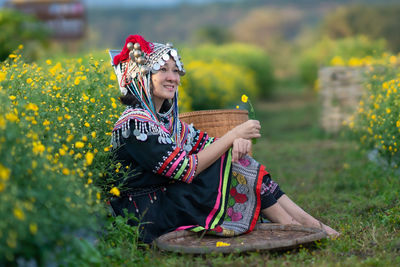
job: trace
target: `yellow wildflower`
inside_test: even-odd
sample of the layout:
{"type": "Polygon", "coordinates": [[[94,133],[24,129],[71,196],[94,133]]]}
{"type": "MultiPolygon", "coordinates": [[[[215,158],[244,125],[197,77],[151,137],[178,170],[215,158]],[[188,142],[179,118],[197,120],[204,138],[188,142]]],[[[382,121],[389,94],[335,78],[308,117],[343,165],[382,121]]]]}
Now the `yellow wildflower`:
{"type": "Polygon", "coordinates": [[[92,138],[96,138],[96,132],[94,130],[91,134],[92,138]]]}
{"type": "Polygon", "coordinates": [[[25,106],[26,110],[38,111],[39,109],[37,105],[33,103],[30,103],[25,106]]]}
{"type": "Polygon", "coordinates": [[[113,187],[109,192],[114,195],[118,197],[120,196],[120,192],[118,188],[117,187],[113,187]]]}
{"type": "Polygon", "coordinates": [[[45,146],[39,141],[37,142],[33,142],[33,147],[32,149],[33,153],[37,155],[38,154],[42,154],[45,150],[45,146]]]}
{"type": "Polygon", "coordinates": [[[9,168],[8,170],[8,168],[4,166],[0,163],[0,179],[4,181],[8,180],[10,176],[10,172],[11,172],[9,168]]]}
{"type": "Polygon", "coordinates": [[[85,122],[84,126],[86,127],[90,127],[90,124],[87,122],[85,122]]]}
{"type": "Polygon", "coordinates": [[[75,147],[78,148],[83,148],[84,147],[84,143],[80,141],[78,141],[75,143],[75,147]]]}
{"type": "Polygon", "coordinates": [[[74,81],[74,83],[75,85],[79,85],[81,78],[80,77],[76,77],[74,81]]]}
{"type": "MultiPolygon", "coordinates": [[[[16,96],[12,95],[11,96],[10,94],[9,99],[13,101],[14,100],[16,99],[16,96]]],[[[1,77],[0,80],[1,82],[1,77]]]]}
{"type": "Polygon", "coordinates": [[[23,221],[24,219],[25,221],[25,216],[24,212],[20,209],[19,208],[15,208],[13,211],[14,216],[19,220],[23,221]]]}
{"type": "Polygon", "coordinates": [[[248,98],[244,93],[241,98],[241,100],[243,103],[247,103],[248,99],[248,98]]]}
{"type": "Polygon", "coordinates": [[[62,148],[59,149],[59,153],[62,157],[63,156],[66,154],[66,151],[62,148]]]}
{"type": "Polygon", "coordinates": [[[225,242],[219,241],[216,243],[216,247],[226,247],[231,245],[232,244],[225,242]]]}
{"type": "Polygon", "coordinates": [[[11,122],[15,122],[18,121],[18,116],[16,114],[12,113],[7,113],[5,116],[6,119],[11,122]]]}
{"type": "Polygon", "coordinates": [[[7,73],[5,72],[0,72],[0,82],[6,79],[6,77],[7,73]]]}
{"type": "Polygon", "coordinates": [[[67,137],[66,141],[68,142],[72,141],[72,140],[74,137],[75,136],[71,134],[67,137]]]}
{"type": "Polygon", "coordinates": [[[34,81],[30,78],[29,77],[26,81],[26,83],[30,84],[31,83],[34,81]]]}
{"type": "Polygon", "coordinates": [[[37,232],[38,228],[36,223],[30,223],[29,228],[30,231],[34,236],[37,232]]]}
{"type": "Polygon", "coordinates": [[[85,156],[87,165],[91,165],[93,161],[94,157],[94,154],[93,153],[89,151],[90,152],[87,152],[85,156]]]}
{"type": "Polygon", "coordinates": [[[6,124],[6,121],[3,116],[0,116],[0,129],[4,129],[6,124]]]}
{"type": "Polygon", "coordinates": [[[70,174],[70,170],[67,168],[63,168],[62,173],[65,175],[69,175],[70,174]]]}

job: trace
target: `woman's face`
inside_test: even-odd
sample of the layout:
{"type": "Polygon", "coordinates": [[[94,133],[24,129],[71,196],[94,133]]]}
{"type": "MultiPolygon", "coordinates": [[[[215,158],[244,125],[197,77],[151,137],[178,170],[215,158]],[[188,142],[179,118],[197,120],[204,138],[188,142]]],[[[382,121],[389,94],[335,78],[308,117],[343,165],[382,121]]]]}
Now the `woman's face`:
{"type": "Polygon", "coordinates": [[[174,61],[171,57],[160,69],[156,74],[152,74],[153,95],[153,99],[158,111],[161,107],[163,102],[167,99],[173,99],[175,93],[177,89],[180,82],[180,78],[179,71],[174,61]]]}

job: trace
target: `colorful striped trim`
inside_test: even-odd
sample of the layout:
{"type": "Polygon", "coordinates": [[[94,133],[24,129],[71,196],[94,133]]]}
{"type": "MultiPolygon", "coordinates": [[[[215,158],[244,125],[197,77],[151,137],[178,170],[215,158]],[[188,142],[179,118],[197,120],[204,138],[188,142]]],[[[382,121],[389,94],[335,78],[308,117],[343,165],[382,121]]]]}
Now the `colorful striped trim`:
{"type": "Polygon", "coordinates": [[[169,170],[166,174],[166,176],[171,177],[173,173],[181,161],[185,158],[186,154],[186,152],[184,151],[179,155],[178,159],[176,159],[172,166],[171,166],[169,170]]]}
{"type": "Polygon", "coordinates": [[[180,151],[180,149],[181,148],[177,147],[176,148],[171,154],[164,162],[163,164],[157,172],[157,174],[160,174],[161,175],[164,170],[167,166],[175,157],[180,151]]]}
{"type": "Polygon", "coordinates": [[[190,157],[190,161],[189,168],[190,168],[186,173],[186,175],[182,178],[182,182],[183,181],[187,183],[191,183],[193,180],[194,179],[198,164],[198,162],[197,155],[191,155],[190,157]]]}
{"type": "Polygon", "coordinates": [[[198,139],[194,147],[192,148],[191,153],[195,152],[201,141],[203,137],[204,133],[205,132],[200,132],[198,139]]]}
{"type": "Polygon", "coordinates": [[[251,232],[254,228],[257,222],[259,215],[261,207],[261,193],[260,195],[263,177],[265,175],[269,173],[265,170],[265,166],[261,165],[259,170],[257,184],[256,189],[257,203],[255,211],[253,215],[253,218],[250,225],[249,230],[245,233],[251,232]]]}
{"type": "MultiPolygon", "coordinates": [[[[227,186],[229,178],[229,174],[230,174],[232,160],[231,151],[232,150],[231,148],[228,152],[228,156],[224,174],[223,183],[223,187],[222,191],[223,193],[221,207],[219,213],[215,219],[212,225],[211,224],[211,229],[214,229],[220,220],[224,213],[225,209],[224,210],[225,205],[225,201],[226,201],[228,197],[226,196],[225,192],[227,192],[227,186]]],[[[221,170],[222,172],[222,168],[221,166],[221,170]]]]}
{"type": "Polygon", "coordinates": [[[231,148],[228,152],[228,159],[226,164],[225,171],[224,175],[223,176],[224,163],[226,155],[226,154],[222,155],[221,160],[220,177],[220,181],[218,191],[218,193],[214,207],[211,211],[206,220],[206,224],[205,227],[206,229],[210,229],[210,223],[211,225],[211,229],[214,228],[217,223],[218,223],[224,212],[224,207],[226,196],[226,189],[230,170],[231,166],[231,148]],[[214,216],[218,210],[220,210],[218,214],[214,219],[211,223],[211,221],[214,216]],[[222,199],[222,204],[221,202],[222,199]]]}
{"type": "Polygon", "coordinates": [[[122,126],[129,122],[130,120],[134,120],[155,124],[161,128],[164,131],[169,134],[171,133],[157,121],[151,118],[151,114],[147,111],[143,109],[126,109],[119,119],[115,124],[113,131],[115,131],[122,128],[122,126]]]}

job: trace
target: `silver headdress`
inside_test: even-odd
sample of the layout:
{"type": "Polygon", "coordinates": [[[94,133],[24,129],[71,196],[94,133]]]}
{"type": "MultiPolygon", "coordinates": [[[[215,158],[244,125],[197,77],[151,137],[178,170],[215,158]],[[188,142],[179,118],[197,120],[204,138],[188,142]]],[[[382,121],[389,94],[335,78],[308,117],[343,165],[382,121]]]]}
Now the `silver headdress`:
{"type": "MultiPolygon", "coordinates": [[[[177,51],[171,43],[164,44],[147,42],[142,36],[136,35],[130,35],[126,40],[125,44],[122,51],[114,50],[109,51],[112,64],[119,82],[119,87],[122,95],[126,95],[128,92],[135,96],[137,100],[141,103],[142,108],[148,111],[151,115],[154,121],[159,121],[159,117],[152,101],[151,82],[151,75],[157,72],[171,57],[174,61],[181,76],[185,75],[185,71],[179,55],[177,51]]],[[[172,131],[171,133],[176,141],[179,140],[178,120],[178,93],[176,90],[171,108],[173,120],[172,131]]]]}

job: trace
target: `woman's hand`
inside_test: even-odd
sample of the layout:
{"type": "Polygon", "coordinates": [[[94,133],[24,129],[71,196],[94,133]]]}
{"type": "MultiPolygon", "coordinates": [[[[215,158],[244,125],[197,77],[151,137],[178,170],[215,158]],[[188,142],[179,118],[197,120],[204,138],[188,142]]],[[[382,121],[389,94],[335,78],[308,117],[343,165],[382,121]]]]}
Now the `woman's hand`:
{"type": "Polygon", "coordinates": [[[237,126],[231,130],[234,133],[236,137],[235,139],[241,138],[246,139],[258,138],[261,137],[260,132],[261,126],[259,121],[257,120],[249,120],[237,126]]]}
{"type": "Polygon", "coordinates": [[[232,154],[232,162],[236,162],[244,156],[250,152],[251,148],[251,141],[246,139],[240,138],[236,139],[235,139],[233,143],[232,154]]]}

